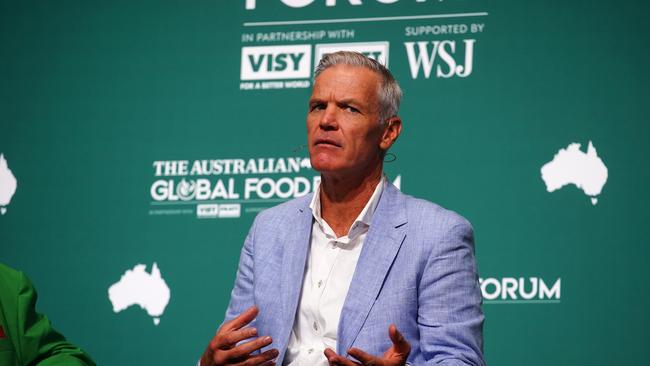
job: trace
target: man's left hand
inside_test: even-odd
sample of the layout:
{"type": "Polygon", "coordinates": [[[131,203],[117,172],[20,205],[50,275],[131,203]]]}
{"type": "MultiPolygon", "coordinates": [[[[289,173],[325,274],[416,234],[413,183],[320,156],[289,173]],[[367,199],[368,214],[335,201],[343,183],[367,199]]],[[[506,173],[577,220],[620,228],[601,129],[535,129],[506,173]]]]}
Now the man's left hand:
{"type": "Polygon", "coordinates": [[[336,354],[334,350],[327,348],[324,353],[328,360],[330,366],[356,366],[360,365],[385,366],[401,366],[405,364],[411,349],[409,342],[404,337],[397,329],[393,323],[389,328],[389,336],[393,344],[381,357],[376,357],[365,352],[357,348],[349,348],[348,354],[361,362],[356,362],[336,354]]]}

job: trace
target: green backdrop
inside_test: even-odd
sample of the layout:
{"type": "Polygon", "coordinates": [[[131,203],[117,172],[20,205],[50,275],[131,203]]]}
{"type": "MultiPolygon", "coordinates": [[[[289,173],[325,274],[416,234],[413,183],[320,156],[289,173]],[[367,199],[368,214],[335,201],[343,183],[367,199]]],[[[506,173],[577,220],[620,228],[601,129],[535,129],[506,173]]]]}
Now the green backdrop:
{"type": "Polygon", "coordinates": [[[383,57],[403,87],[403,133],[393,150],[397,159],[384,167],[391,180],[398,179],[404,192],[434,201],[467,217],[475,227],[477,257],[485,298],[485,357],[491,365],[573,365],[650,364],[645,346],[650,317],[648,227],[649,148],[648,143],[649,57],[648,4],[638,1],[481,1],[477,0],[325,1],[211,1],[2,1],[0,8],[0,152],[8,165],[3,174],[0,160],[0,261],[26,272],[40,291],[39,307],[67,337],[87,350],[102,365],[193,365],[221,322],[228,301],[241,245],[255,214],[313,186],[314,173],[305,163],[305,117],[316,53],[338,47],[359,48],[374,57],[383,57]],[[137,264],[145,264],[149,273],[155,262],[172,295],[157,326],[148,313],[136,305],[115,314],[107,289],[137,264]],[[555,173],[577,184],[593,182],[594,162],[602,161],[608,172],[596,204],[574,183],[549,193],[539,169],[565,148],[581,163],[555,173]],[[206,189],[215,196],[198,199],[199,185],[206,189]],[[529,299],[512,287],[521,280],[529,299]],[[12,175],[17,183],[15,194],[8,195],[12,175]],[[599,158],[586,154],[590,140],[599,158]],[[567,149],[572,142],[581,144],[580,151],[567,149]],[[190,174],[193,164],[208,168],[190,174]],[[2,203],[2,188],[11,201],[2,203]]]}

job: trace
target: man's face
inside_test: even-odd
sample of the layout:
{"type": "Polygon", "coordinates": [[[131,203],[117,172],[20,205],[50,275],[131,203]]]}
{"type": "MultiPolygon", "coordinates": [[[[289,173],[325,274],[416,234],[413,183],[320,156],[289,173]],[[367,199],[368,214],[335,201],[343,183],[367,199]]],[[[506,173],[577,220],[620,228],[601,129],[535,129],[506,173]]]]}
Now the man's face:
{"type": "Polygon", "coordinates": [[[361,174],[374,165],[381,164],[380,151],[380,143],[383,129],[380,125],[378,90],[381,80],[379,75],[365,68],[346,65],[336,65],[325,70],[316,78],[310,100],[307,118],[308,144],[312,167],[323,173],[361,174]]]}

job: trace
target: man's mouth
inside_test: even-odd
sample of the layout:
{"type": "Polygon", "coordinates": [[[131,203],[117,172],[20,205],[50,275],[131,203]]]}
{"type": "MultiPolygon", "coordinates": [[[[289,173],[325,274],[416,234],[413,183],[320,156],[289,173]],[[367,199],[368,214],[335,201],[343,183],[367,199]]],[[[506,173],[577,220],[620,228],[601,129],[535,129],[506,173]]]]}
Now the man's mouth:
{"type": "Polygon", "coordinates": [[[340,144],[336,141],[332,139],[324,138],[319,138],[318,140],[317,138],[314,144],[315,146],[324,145],[328,146],[341,147],[341,144],[340,144]]]}

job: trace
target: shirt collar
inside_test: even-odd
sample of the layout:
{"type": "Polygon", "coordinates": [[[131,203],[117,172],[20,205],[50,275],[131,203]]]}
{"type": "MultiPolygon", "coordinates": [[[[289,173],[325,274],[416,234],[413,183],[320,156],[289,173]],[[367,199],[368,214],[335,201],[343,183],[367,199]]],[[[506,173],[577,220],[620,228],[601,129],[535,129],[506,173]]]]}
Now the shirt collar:
{"type": "MultiPolygon", "coordinates": [[[[351,239],[355,237],[359,234],[366,228],[369,227],[373,216],[384,188],[387,176],[383,175],[370,198],[362,210],[353,223],[347,235],[347,237],[351,239]]],[[[317,223],[322,227],[331,230],[329,226],[321,216],[321,209],[320,194],[321,186],[319,184],[315,191],[310,204],[309,207],[312,211],[313,216],[317,223]]]]}

